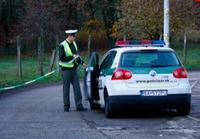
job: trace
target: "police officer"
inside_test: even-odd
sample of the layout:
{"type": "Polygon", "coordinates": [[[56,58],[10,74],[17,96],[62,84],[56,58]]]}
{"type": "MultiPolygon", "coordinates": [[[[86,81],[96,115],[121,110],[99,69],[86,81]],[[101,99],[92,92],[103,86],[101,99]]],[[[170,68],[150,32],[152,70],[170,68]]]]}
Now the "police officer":
{"type": "Polygon", "coordinates": [[[70,87],[70,83],[73,85],[74,95],[76,107],[77,112],[78,111],[86,111],[87,109],[83,107],[82,102],[82,98],[79,81],[77,73],[77,68],[79,64],[84,64],[82,65],[86,66],[81,58],[78,54],[78,49],[75,41],[76,35],[76,34],[78,30],[74,29],[70,29],[65,31],[66,35],[67,33],[67,39],[60,43],[59,50],[59,64],[62,70],[63,88],[63,93],[64,111],[67,112],[68,112],[70,107],[70,91],[69,93],[70,87]]]}

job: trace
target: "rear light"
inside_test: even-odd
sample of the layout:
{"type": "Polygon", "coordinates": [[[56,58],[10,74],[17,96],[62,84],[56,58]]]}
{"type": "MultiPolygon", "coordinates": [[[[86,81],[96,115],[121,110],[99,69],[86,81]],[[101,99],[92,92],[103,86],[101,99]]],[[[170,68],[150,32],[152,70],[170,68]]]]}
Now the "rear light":
{"type": "Polygon", "coordinates": [[[187,78],[188,77],[187,70],[184,68],[179,68],[174,71],[173,72],[173,76],[176,78],[187,78]]]}
{"type": "Polygon", "coordinates": [[[131,78],[132,77],[132,73],[130,71],[121,69],[116,69],[118,70],[115,70],[112,76],[112,79],[110,80],[127,80],[131,78]]]}

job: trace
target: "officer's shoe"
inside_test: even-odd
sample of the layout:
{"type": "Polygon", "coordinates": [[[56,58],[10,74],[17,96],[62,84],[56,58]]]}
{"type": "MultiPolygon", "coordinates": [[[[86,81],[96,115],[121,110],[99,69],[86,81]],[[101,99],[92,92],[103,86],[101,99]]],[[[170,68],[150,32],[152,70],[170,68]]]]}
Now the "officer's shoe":
{"type": "Polygon", "coordinates": [[[69,108],[64,108],[64,112],[69,112],[69,108]]]}
{"type": "Polygon", "coordinates": [[[83,107],[79,107],[81,108],[77,108],[77,111],[87,111],[87,109],[83,107]]]}

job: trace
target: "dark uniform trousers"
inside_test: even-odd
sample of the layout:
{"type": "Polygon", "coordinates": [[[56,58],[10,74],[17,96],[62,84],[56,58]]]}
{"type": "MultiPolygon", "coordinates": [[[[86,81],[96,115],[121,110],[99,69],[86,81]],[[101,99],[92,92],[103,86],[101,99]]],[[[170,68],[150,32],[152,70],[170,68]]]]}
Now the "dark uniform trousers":
{"type": "Polygon", "coordinates": [[[72,69],[62,70],[63,86],[63,96],[64,108],[70,108],[70,82],[73,85],[74,95],[75,100],[76,108],[81,108],[83,107],[82,102],[82,97],[80,88],[79,79],[78,77],[76,68],[72,69]]]}

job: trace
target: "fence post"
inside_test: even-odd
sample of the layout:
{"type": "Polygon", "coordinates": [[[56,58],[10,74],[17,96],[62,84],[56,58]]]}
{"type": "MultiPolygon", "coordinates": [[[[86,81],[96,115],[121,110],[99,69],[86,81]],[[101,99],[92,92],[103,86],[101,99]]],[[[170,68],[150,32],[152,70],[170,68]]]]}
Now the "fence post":
{"type": "Polygon", "coordinates": [[[19,78],[20,79],[22,79],[22,70],[21,57],[21,41],[20,36],[17,36],[17,41],[16,39],[17,43],[17,68],[18,66],[17,70],[18,68],[17,75],[19,78]]]}
{"type": "Polygon", "coordinates": [[[91,34],[89,34],[88,41],[88,60],[90,58],[91,52],[91,41],[92,37],[91,39],[91,34]]]}
{"type": "Polygon", "coordinates": [[[124,41],[128,40],[127,39],[125,34],[124,33],[123,40],[124,41]]]}
{"type": "Polygon", "coordinates": [[[43,52],[42,47],[42,39],[40,36],[38,39],[38,63],[39,61],[38,66],[38,73],[41,77],[44,73],[43,70],[43,61],[42,50],[43,52]]]}
{"type": "Polygon", "coordinates": [[[161,32],[159,39],[160,40],[162,40],[162,36],[163,34],[161,32]]]}
{"type": "Polygon", "coordinates": [[[56,68],[58,72],[59,70],[59,39],[57,35],[56,38],[56,45],[55,43],[56,47],[56,68]]]}
{"type": "Polygon", "coordinates": [[[51,72],[52,71],[55,60],[56,54],[56,50],[53,50],[51,58],[49,67],[48,71],[51,72]]]}
{"type": "Polygon", "coordinates": [[[185,31],[184,36],[184,49],[183,53],[184,59],[184,64],[188,63],[187,62],[187,36],[185,31]]]}

